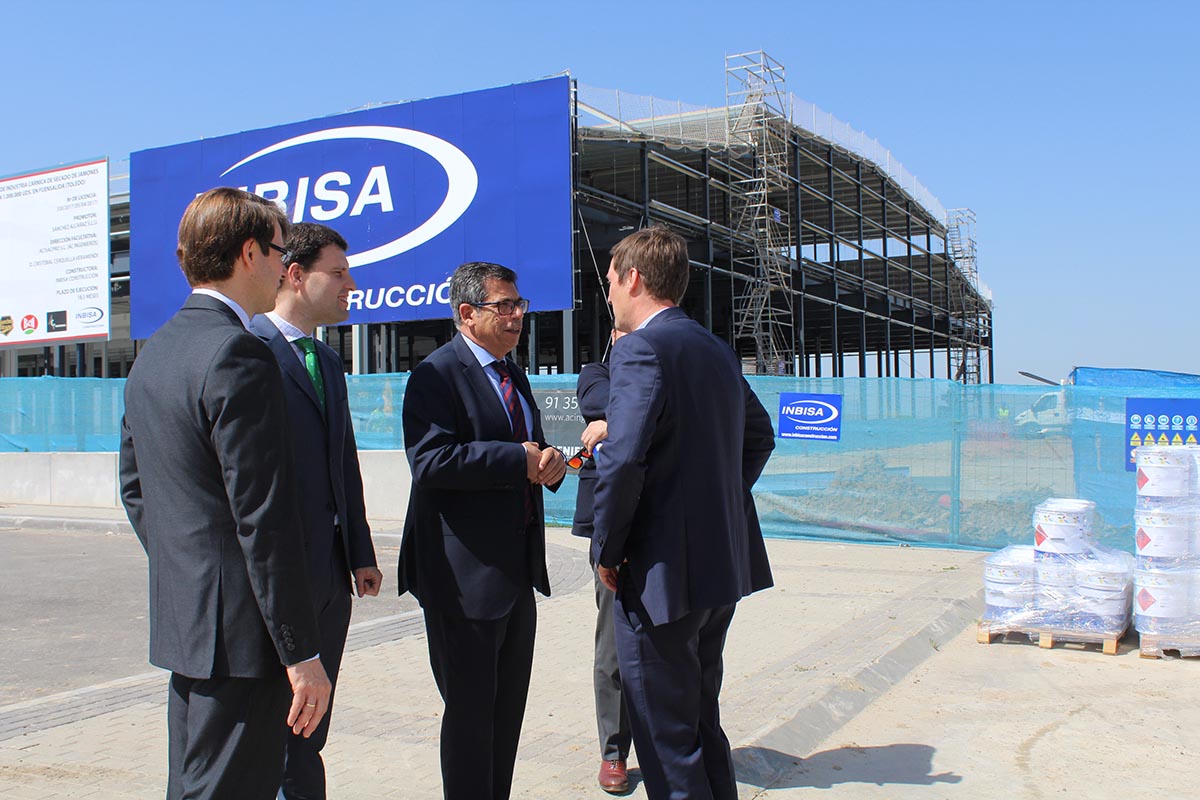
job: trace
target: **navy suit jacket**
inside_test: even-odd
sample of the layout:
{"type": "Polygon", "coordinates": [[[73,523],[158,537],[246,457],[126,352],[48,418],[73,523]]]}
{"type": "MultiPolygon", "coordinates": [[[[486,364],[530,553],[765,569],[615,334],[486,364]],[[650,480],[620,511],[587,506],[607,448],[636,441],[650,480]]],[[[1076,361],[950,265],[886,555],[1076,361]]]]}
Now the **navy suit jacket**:
{"type": "MultiPolygon", "coordinates": [[[[498,619],[509,613],[520,594],[532,586],[547,596],[550,590],[545,558],[542,487],[533,485],[534,521],[526,527],[524,493],[528,484],[525,449],[514,441],[507,412],[461,333],[421,362],[412,372],[406,386],[402,413],[406,453],[411,469],[412,483],[398,568],[399,593],[412,592],[422,606],[450,616],[481,620],[498,619]]],[[[524,372],[507,358],[515,387],[531,408],[533,420],[532,441],[547,447],[537,405],[524,372]]]]}
{"type": "Polygon", "coordinates": [[[348,570],[377,565],[366,515],[358,453],[350,415],[346,381],[340,356],[324,342],[316,341],[316,351],[324,383],[327,408],[323,416],[314,387],[305,368],[289,342],[267,316],[255,316],[249,329],[267,344],[274,355],[282,375],[300,505],[314,601],[319,603],[333,591],[349,592],[352,585],[348,570]],[[342,536],[337,537],[333,522],[336,513],[342,536]],[[345,561],[334,557],[335,548],[340,549],[345,561]]]}
{"type": "Polygon", "coordinates": [[[660,313],[644,328],[618,339],[611,354],[607,438],[596,459],[597,471],[592,561],[607,567],[622,566],[621,590],[636,592],[654,625],[674,621],[693,611],[724,606],[773,583],[750,492],[775,445],[771,419],[742,376],[738,360],[730,347],[674,306],[660,313]]]}
{"type": "Polygon", "coordinates": [[[149,559],[150,662],[191,678],[231,677],[261,678],[278,676],[283,668],[317,655],[320,637],[309,592],[284,398],[278,366],[270,350],[243,326],[233,310],[216,298],[192,294],[182,307],[141,349],[126,383],[120,455],[121,500],[149,559]]]}

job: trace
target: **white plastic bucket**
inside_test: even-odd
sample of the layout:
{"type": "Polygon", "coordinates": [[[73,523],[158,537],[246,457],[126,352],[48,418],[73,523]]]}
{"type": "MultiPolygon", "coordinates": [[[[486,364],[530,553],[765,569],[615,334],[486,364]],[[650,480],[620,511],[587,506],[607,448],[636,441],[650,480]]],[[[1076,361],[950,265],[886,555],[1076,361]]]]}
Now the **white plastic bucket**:
{"type": "Polygon", "coordinates": [[[1144,446],[1136,449],[1136,482],[1138,495],[1157,497],[1186,497],[1191,489],[1193,455],[1181,447],[1144,446]]]}
{"type": "Polygon", "coordinates": [[[1133,607],[1136,615],[1155,618],[1178,619],[1189,615],[1191,606],[1191,597],[1194,573],[1187,570],[1136,570],[1134,575],[1133,607]]]}
{"type": "Polygon", "coordinates": [[[1079,602],[1078,608],[1080,612],[1109,617],[1129,616],[1131,608],[1131,595],[1129,591],[1123,589],[1115,591],[1090,586],[1078,585],[1077,589],[1079,602]]]}
{"type": "Polygon", "coordinates": [[[1156,508],[1150,509],[1135,509],[1134,515],[1136,527],[1135,539],[1138,555],[1155,558],[1177,558],[1194,552],[1195,512],[1188,510],[1156,508]]]}
{"type": "Polygon", "coordinates": [[[1031,581],[1023,583],[999,583],[985,580],[985,605],[991,608],[1012,609],[1032,606],[1034,599],[1033,583],[1031,581]]]}
{"type": "Polygon", "coordinates": [[[1034,603],[1040,609],[1046,611],[1069,611],[1077,608],[1078,596],[1074,576],[1074,566],[1069,559],[1042,559],[1035,564],[1034,603]]]}
{"type": "Polygon", "coordinates": [[[1034,558],[1035,552],[1033,547],[1022,545],[1011,545],[985,558],[984,569],[985,582],[996,584],[1008,584],[1031,583],[1034,575],[1034,558]]]}
{"type": "Polygon", "coordinates": [[[1089,501],[1073,499],[1051,498],[1036,506],[1033,517],[1035,549],[1040,552],[1071,555],[1084,553],[1089,549],[1094,505],[1089,501]]]}
{"type": "Polygon", "coordinates": [[[1075,564],[1074,577],[1077,588],[1089,588],[1105,592],[1128,591],[1132,585],[1133,559],[1128,554],[1114,553],[1101,558],[1082,560],[1075,564]]]}

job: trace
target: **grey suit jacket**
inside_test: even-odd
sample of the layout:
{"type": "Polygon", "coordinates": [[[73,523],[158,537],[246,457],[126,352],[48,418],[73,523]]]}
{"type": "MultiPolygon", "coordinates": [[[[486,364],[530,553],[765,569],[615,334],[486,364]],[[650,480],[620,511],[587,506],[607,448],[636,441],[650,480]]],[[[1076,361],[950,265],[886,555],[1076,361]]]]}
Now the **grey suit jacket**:
{"type": "Polygon", "coordinates": [[[232,310],[216,298],[192,294],[181,309],[142,348],[127,380],[120,457],[121,496],[131,522],[149,558],[150,662],[188,677],[269,677],[318,653],[319,639],[308,583],[279,366],[267,346],[244,328],[232,310]]]}
{"type": "Polygon", "coordinates": [[[350,591],[349,570],[377,565],[366,515],[358,453],[350,413],[346,381],[339,355],[320,340],[315,343],[326,395],[326,409],[323,415],[311,380],[292,346],[268,317],[255,316],[249,329],[268,345],[276,359],[281,372],[289,426],[310,577],[316,603],[333,591],[350,591]],[[340,537],[334,527],[335,514],[339,522],[340,537]],[[335,549],[341,551],[342,559],[335,557],[335,549]]]}

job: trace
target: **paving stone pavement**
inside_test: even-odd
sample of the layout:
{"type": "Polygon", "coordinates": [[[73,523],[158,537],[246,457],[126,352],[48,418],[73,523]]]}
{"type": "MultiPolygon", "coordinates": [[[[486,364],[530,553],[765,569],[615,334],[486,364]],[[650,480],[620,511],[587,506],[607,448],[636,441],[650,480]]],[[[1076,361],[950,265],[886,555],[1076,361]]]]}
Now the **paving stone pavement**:
{"type": "MultiPolygon", "coordinates": [[[[772,540],[768,544],[777,586],[742,601],[728,636],[722,704],[724,725],[734,747],[742,800],[763,796],[809,752],[972,622],[980,611],[981,553],[772,540]]],[[[0,797],[9,798],[161,798],[166,770],[165,674],[147,667],[123,678],[0,706],[0,797]]],[[[354,623],[343,665],[326,757],[331,798],[440,798],[438,747],[441,704],[430,672],[420,612],[409,610],[354,623]]],[[[556,528],[547,535],[553,596],[538,603],[539,625],[532,682],[514,782],[514,798],[604,797],[594,782],[598,761],[591,683],[591,653],[595,608],[585,543],[556,528]]],[[[645,797],[640,785],[629,796],[645,797]]]]}

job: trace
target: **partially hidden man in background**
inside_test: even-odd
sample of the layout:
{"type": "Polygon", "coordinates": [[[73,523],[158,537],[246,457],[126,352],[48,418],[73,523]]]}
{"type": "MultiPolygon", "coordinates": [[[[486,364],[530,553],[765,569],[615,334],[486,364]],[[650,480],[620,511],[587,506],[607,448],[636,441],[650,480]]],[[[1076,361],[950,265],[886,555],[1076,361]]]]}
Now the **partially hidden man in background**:
{"type": "Polygon", "coordinates": [[[497,264],[473,261],[457,268],[450,282],[450,303],[459,334],[415,367],[407,383],[402,414],[406,452],[411,467],[412,483],[398,570],[399,592],[411,591],[423,607],[432,671],[445,704],[440,743],[444,796],[452,800],[508,799],[530,678],[537,618],[532,588],[550,594],[545,559],[542,486],[556,490],[566,470],[562,454],[546,444],[538,409],[525,374],[508,355],[518,342],[528,301],[518,295],[515,272],[497,264]]]}
{"type": "Polygon", "coordinates": [[[141,349],[127,381],[120,456],[121,499],[149,560],[150,662],[171,672],[168,706],[169,764],[167,798],[274,798],[280,785],[288,730],[310,736],[327,710],[331,687],[318,656],[320,644],[305,562],[297,489],[280,370],[268,346],[246,329],[251,315],[272,309],[284,273],[283,244],[289,225],[282,211],[268,201],[236,189],[218,188],[194,198],[181,219],[177,257],[193,292],[182,307],[141,349]]]}
{"type": "Polygon", "coordinates": [[[640,767],[650,800],[735,800],[737,793],[729,742],[720,725],[718,699],[723,673],[722,652],[737,600],[773,583],[750,492],[775,445],[771,419],[742,376],[739,361],[729,346],[692,320],[678,307],[687,287],[689,265],[685,240],[660,226],[631,234],[614,247],[607,278],[616,327],[628,333],[614,344],[610,365],[608,436],[598,456],[592,557],[602,581],[615,591],[614,622],[620,671],[640,767]]]}
{"type": "MultiPolygon", "coordinates": [[[[628,790],[627,760],[631,748],[632,736],[624,700],[613,629],[614,593],[601,582],[598,573],[593,572],[597,615],[594,637],[593,686],[601,762],[598,777],[599,786],[608,793],[622,793],[628,790]]],[[[590,538],[593,532],[594,496],[597,473],[595,460],[607,435],[607,413],[610,379],[608,361],[583,365],[577,383],[578,408],[587,425],[581,439],[586,449],[593,457],[586,459],[579,468],[576,506],[572,531],[574,535],[590,538]]],[[[621,336],[621,331],[613,330],[613,342],[621,336]]]]}
{"type": "MultiPolygon", "coordinates": [[[[250,329],[271,348],[282,376],[307,559],[309,591],[320,628],[320,659],[335,689],[351,615],[351,590],[362,596],[379,594],[381,581],[366,515],[356,441],[351,421],[346,382],[340,355],[313,335],[317,325],[336,325],[348,319],[348,293],[355,288],[346,254],[348,246],[341,234],[326,226],[310,223],[294,224],[286,238],[285,276],[272,312],[252,318],[250,329]]],[[[323,800],[326,796],[325,768],[320,753],[326,742],[332,714],[333,692],[328,711],[310,738],[289,733],[281,794],[288,800],[323,800]]]]}

